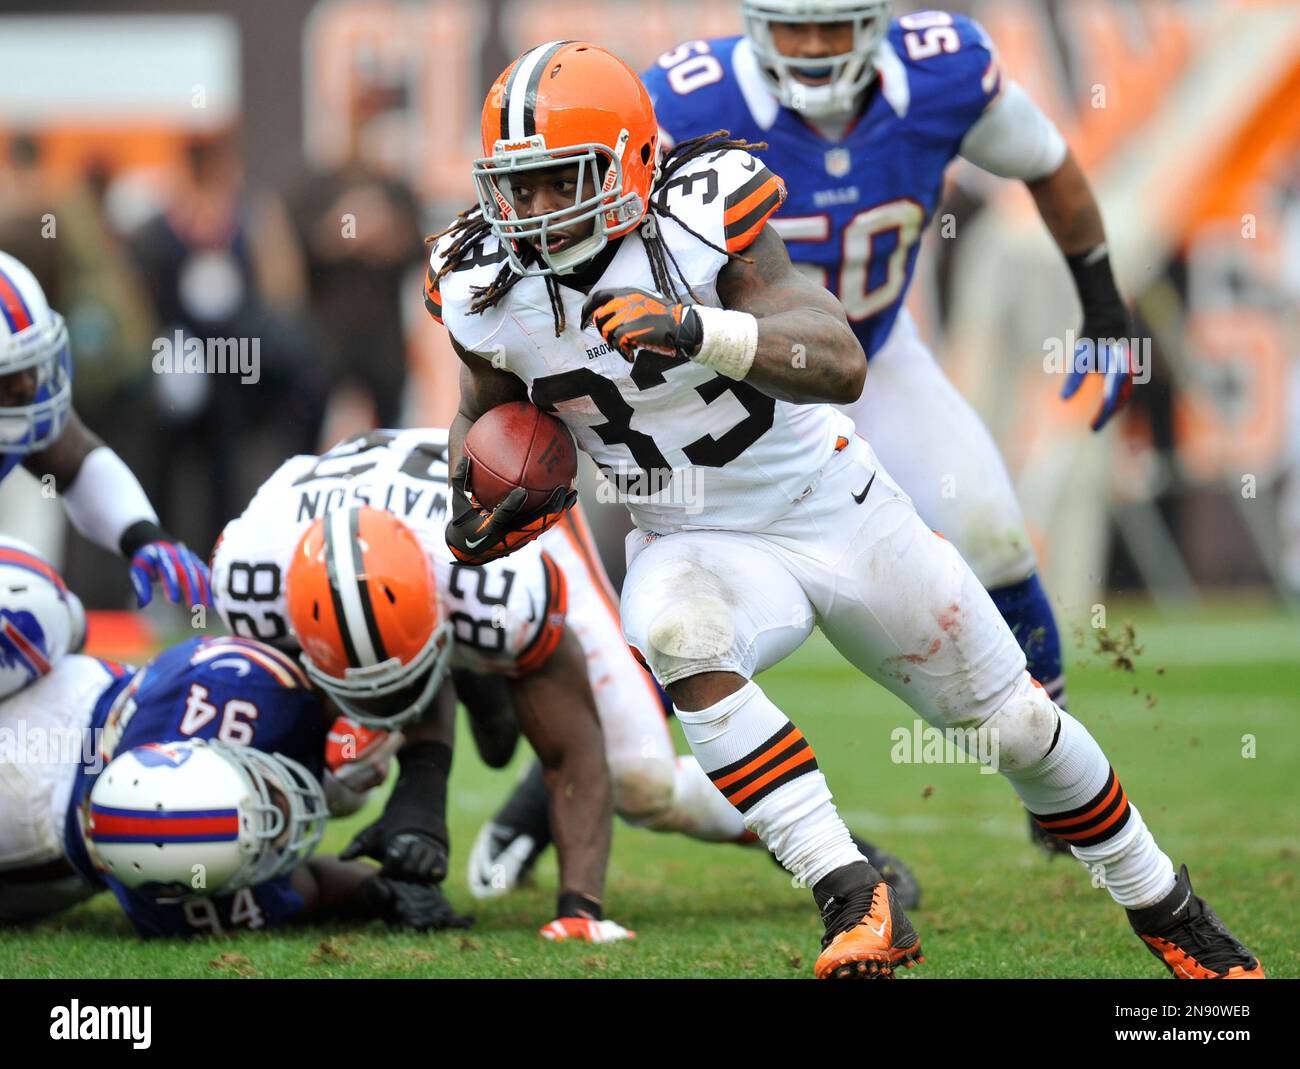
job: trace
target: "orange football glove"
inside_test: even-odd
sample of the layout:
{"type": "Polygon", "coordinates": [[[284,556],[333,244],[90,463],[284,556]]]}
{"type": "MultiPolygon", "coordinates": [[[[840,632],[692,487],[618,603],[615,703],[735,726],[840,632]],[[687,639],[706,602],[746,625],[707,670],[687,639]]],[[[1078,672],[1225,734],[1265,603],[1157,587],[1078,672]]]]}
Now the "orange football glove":
{"type": "Polygon", "coordinates": [[[554,920],[541,929],[539,934],[549,941],[560,942],[568,940],[579,940],[592,943],[603,943],[635,939],[636,933],[621,926],[610,920],[599,920],[583,917],[562,917],[554,920]]]}
{"type": "Polygon", "coordinates": [[[402,733],[368,729],[341,715],[331,727],[327,736],[325,759],[327,768],[343,784],[353,791],[366,791],[383,783],[388,774],[390,761],[405,741],[402,733]]]}
{"type": "Polygon", "coordinates": [[[528,492],[521,487],[514,488],[494,510],[484,509],[473,497],[468,488],[469,458],[462,456],[450,481],[453,513],[445,532],[448,548],[457,559],[465,564],[480,565],[507,555],[554,526],[577,501],[577,492],[559,486],[540,509],[525,514],[521,511],[528,492]]]}
{"type": "Polygon", "coordinates": [[[646,350],[687,360],[698,353],[703,339],[703,328],[698,315],[693,308],[677,304],[666,304],[663,298],[636,288],[611,288],[592,292],[583,304],[581,325],[584,329],[593,322],[605,340],[628,360],[632,360],[637,350],[646,350]]]}

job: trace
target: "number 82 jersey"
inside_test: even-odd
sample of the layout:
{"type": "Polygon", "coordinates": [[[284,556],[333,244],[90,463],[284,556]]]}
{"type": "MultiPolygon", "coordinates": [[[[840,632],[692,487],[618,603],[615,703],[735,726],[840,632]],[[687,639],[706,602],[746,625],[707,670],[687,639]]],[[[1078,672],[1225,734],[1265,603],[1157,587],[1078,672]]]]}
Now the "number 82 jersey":
{"type": "Polygon", "coordinates": [[[241,516],[227,524],[214,552],[212,566],[214,602],[226,625],[237,635],[296,650],[297,644],[289,629],[284,580],[294,547],[311,523],[331,510],[365,504],[394,514],[413,530],[433,564],[439,597],[454,629],[453,666],[478,671],[524,676],[544,663],[559,641],[564,625],[567,591],[563,573],[538,545],[531,544],[505,558],[480,567],[455,562],[446,546],[444,534],[448,508],[447,433],[442,429],[380,430],[348,439],[321,456],[301,455],[289,459],[262,485],[241,516]]]}

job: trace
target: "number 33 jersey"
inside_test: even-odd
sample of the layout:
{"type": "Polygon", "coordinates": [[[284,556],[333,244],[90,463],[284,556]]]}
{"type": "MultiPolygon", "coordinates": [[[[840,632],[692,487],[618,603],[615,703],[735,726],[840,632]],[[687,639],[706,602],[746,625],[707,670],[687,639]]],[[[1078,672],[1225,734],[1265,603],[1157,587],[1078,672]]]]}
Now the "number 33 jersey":
{"type": "Polygon", "coordinates": [[[1002,91],[1002,78],[993,46],[981,26],[961,16],[931,10],[895,19],[876,59],[878,74],[865,110],[837,141],[826,138],[793,111],[780,106],[763,78],[758,60],[745,37],[690,41],[664,54],[643,76],[668,145],[723,127],[736,137],[768,143],[761,159],[787,179],[790,195],[772,223],[786,242],[792,259],[839,298],[869,358],[882,347],[901,309],[915,266],[921,234],[941,200],[946,168],[958,153],[964,138],[1002,91]]]}
{"type": "Polygon", "coordinates": [[[301,455],[289,459],[262,485],[241,516],[226,525],[212,558],[214,603],[232,633],[296,650],[289,628],[284,579],[294,547],[311,522],[332,510],[360,504],[390,512],[412,528],[434,565],[438,593],[454,629],[453,666],[520,676],[538,668],[556,647],[563,629],[567,596],[564,575],[538,545],[530,544],[507,558],[478,568],[455,562],[445,544],[444,529],[448,519],[447,433],[442,429],[380,430],[348,439],[321,456],[301,455]]]}
{"type": "MultiPolygon", "coordinates": [[[[642,352],[632,364],[609,346],[595,327],[580,328],[585,292],[559,284],[566,328],[556,337],[554,315],[544,277],[519,278],[497,305],[477,314],[469,310],[477,289],[490,285],[507,260],[495,236],[482,239],[459,265],[433,285],[452,239],[445,237],[433,248],[426,305],[460,345],[523,380],[534,403],[560,418],[601,468],[642,529],[659,533],[702,528],[760,530],[806,492],[834,451],[838,437],[853,434],[851,421],[827,406],[794,404],[774,399],[746,383],[726,378],[698,364],[642,352]]],[[[648,226],[656,227],[677,266],[668,266],[684,303],[694,303],[680,274],[701,303],[718,307],[717,280],[729,257],[752,244],[783,197],[784,184],[756,158],[741,150],[707,152],[686,164],[651,195],[661,210],[623,239],[593,290],[630,286],[658,293],[641,233],[648,226]],[[700,241],[671,216],[717,247],[700,241]]],[[[794,345],[791,361],[817,359],[794,345]]]]}

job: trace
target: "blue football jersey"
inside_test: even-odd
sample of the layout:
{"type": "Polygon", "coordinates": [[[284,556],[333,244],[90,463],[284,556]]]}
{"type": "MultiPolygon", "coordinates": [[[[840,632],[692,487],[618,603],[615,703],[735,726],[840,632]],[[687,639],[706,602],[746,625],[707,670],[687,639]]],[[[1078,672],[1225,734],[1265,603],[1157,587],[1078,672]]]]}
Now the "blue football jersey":
{"type": "Polygon", "coordinates": [[[99,761],[83,766],[65,818],[65,846],[70,862],[88,878],[108,885],[142,936],[211,934],[234,928],[275,927],[302,908],[302,898],[292,889],[289,874],[227,896],[161,902],[133,891],[94,869],[82,836],[81,812],[99,773],[115,755],[145,744],[194,738],[217,739],[232,745],[255,746],[266,753],[280,753],[302,764],[318,778],[322,775],[328,726],[325,709],[297,663],[286,654],[253,640],[225,637],[191,639],[166,651],[96,705],[91,728],[101,740],[99,761]]]}
{"type": "Polygon", "coordinates": [[[879,52],[878,71],[864,110],[837,141],[827,139],[792,110],[780,106],[763,81],[757,59],[745,37],[692,41],[664,54],[643,77],[652,96],[660,126],[674,143],[724,128],[734,136],[769,145],[756,154],[787,183],[788,198],[771,223],[784,239],[791,257],[839,298],[868,358],[882,347],[901,309],[914,269],[921,236],[941,201],[945,172],[968,132],[1000,92],[1002,82],[994,48],[980,25],[964,17],[940,12],[924,12],[895,19],[879,52]]]}

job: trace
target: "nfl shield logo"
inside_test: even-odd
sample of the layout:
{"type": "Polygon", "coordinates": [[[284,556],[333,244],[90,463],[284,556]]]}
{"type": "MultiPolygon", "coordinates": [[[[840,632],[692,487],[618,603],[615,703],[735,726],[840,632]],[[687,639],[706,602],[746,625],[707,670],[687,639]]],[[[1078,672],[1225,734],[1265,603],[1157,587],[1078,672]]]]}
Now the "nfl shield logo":
{"type": "Polygon", "coordinates": [[[849,174],[851,167],[851,157],[849,151],[843,148],[834,148],[825,153],[825,168],[829,175],[836,178],[842,178],[849,174]]]}

